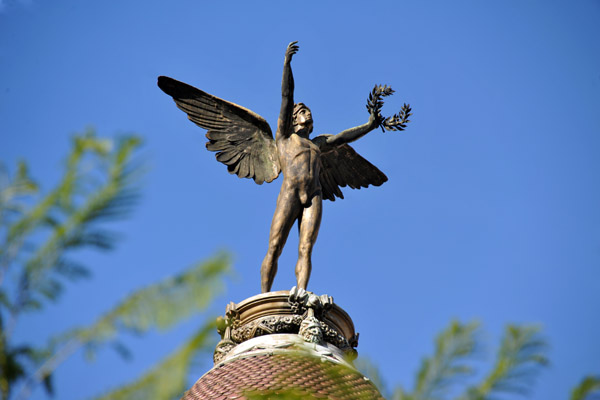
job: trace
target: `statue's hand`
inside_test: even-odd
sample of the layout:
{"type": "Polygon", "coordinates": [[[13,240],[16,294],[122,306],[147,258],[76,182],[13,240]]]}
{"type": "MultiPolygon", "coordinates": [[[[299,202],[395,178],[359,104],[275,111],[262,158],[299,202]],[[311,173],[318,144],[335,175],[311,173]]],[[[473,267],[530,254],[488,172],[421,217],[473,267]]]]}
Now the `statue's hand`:
{"type": "Polygon", "coordinates": [[[380,113],[380,112],[374,109],[369,109],[370,113],[369,119],[368,123],[374,127],[374,128],[378,127],[383,119],[383,118],[380,113]]]}
{"type": "Polygon", "coordinates": [[[287,62],[291,61],[293,55],[296,54],[299,48],[300,47],[296,44],[299,43],[296,41],[294,41],[288,44],[285,55],[285,61],[287,62]]]}
{"type": "Polygon", "coordinates": [[[387,86],[375,85],[372,91],[369,95],[366,107],[370,114],[369,123],[374,127],[381,126],[381,125],[385,119],[381,114],[381,109],[384,103],[383,98],[392,95],[394,92],[392,88],[387,86]]]}

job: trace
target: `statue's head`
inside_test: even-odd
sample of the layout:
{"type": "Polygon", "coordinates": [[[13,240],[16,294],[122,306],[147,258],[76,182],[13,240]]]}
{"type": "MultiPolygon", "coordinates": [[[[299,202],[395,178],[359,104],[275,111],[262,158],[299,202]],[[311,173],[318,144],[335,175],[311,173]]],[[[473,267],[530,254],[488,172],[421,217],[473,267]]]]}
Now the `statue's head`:
{"type": "Polygon", "coordinates": [[[299,333],[306,342],[313,343],[319,343],[319,344],[323,342],[323,334],[321,324],[318,319],[313,316],[309,316],[302,321],[299,329],[299,333]]]}
{"type": "Polygon", "coordinates": [[[293,111],[293,120],[294,132],[302,136],[308,137],[313,130],[313,125],[312,114],[309,108],[305,104],[301,103],[295,103],[293,111]]]}

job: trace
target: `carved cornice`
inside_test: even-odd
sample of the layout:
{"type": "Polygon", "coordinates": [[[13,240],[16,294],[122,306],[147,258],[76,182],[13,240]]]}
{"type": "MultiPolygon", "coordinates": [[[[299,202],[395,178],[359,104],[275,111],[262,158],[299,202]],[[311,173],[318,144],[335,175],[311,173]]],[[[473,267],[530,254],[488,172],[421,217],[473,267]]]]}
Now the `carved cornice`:
{"type": "Polygon", "coordinates": [[[354,358],[356,354],[355,348],[358,344],[358,336],[355,332],[353,323],[347,313],[333,302],[333,297],[326,295],[319,296],[295,287],[288,291],[268,292],[247,299],[237,304],[232,302],[227,305],[225,316],[220,318],[217,322],[217,329],[222,339],[215,349],[214,358],[215,364],[224,361],[236,346],[241,343],[260,336],[275,334],[297,334],[307,342],[322,345],[329,343],[345,353],[347,357],[354,358]]]}

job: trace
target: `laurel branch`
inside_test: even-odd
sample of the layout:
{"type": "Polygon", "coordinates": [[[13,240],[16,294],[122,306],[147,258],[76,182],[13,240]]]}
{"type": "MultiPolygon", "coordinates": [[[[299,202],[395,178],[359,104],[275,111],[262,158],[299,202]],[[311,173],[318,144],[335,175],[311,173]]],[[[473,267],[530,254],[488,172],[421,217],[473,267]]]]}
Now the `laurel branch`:
{"type": "Polygon", "coordinates": [[[386,85],[375,85],[371,93],[369,94],[366,107],[369,112],[370,113],[376,116],[376,120],[379,127],[381,127],[382,131],[388,130],[389,131],[402,131],[406,128],[406,124],[411,121],[408,119],[412,114],[410,105],[405,103],[402,107],[399,113],[395,114],[390,117],[383,117],[381,114],[381,109],[384,103],[383,98],[391,95],[395,92],[392,88],[386,85]]]}

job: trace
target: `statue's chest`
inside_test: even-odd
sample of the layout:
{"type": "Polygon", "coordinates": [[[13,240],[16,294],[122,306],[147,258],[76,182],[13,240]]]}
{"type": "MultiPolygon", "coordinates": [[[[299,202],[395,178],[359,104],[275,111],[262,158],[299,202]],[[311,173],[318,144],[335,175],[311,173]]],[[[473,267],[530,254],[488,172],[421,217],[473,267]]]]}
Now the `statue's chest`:
{"type": "Polygon", "coordinates": [[[292,146],[302,150],[303,151],[308,150],[312,152],[316,152],[319,153],[320,151],[318,146],[314,144],[311,140],[304,138],[303,138],[296,134],[292,134],[289,139],[290,143],[292,146]]]}
{"type": "MultiPolygon", "coordinates": [[[[319,147],[310,141],[293,133],[290,137],[278,143],[278,148],[280,159],[286,166],[296,165],[301,168],[311,168],[306,164],[310,164],[312,165],[317,163],[320,156],[320,151],[319,147]]],[[[281,167],[285,170],[287,167],[281,167]]]]}

